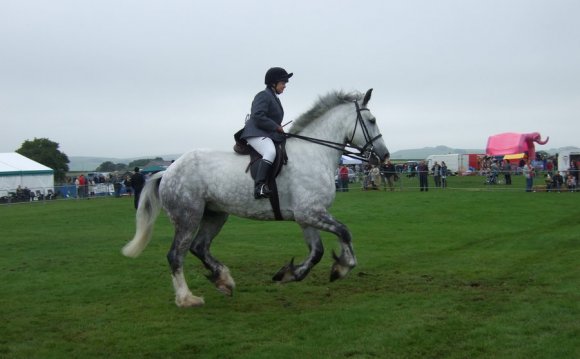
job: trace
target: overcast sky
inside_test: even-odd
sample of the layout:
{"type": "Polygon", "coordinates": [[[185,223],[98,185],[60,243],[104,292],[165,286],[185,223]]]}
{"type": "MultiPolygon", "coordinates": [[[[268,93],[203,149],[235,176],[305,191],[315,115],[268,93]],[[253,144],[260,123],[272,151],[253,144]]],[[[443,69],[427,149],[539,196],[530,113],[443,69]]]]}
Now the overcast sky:
{"type": "Polygon", "coordinates": [[[45,137],[60,144],[60,150],[69,156],[92,156],[121,158],[182,153],[195,148],[231,150],[233,133],[241,127],[254,95],[262,89],[265,70],[280,65],[295,74],[281,98],[288,122],[310,108],[318,96],[337,89],[365,91],[374,87],[370,108],[376,117],[390,151],[441,145],[459,148],[485,148],[488,136],[504,132],[538,132],[551,138],[547,146],[537,146],[537,150],[580,145],[580,0],[424,0],[290,1],[96,0],[0,0],[0,152],[13,152],[26,140],[45,137]]]}

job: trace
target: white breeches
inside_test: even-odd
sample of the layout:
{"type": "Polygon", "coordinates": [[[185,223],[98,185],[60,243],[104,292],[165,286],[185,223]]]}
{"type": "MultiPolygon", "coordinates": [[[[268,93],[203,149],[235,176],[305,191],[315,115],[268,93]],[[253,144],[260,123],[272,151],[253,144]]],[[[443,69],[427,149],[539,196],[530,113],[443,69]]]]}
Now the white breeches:
{"type": "Polygon", "coordinates": [[[273,142],[271,138],[265,137],[250,137],[246,139],[247,143],[255,150],[262,155],[263,159],[271,163],[273,163],[275,159],[276,154],[276,150],[273,142]]]}

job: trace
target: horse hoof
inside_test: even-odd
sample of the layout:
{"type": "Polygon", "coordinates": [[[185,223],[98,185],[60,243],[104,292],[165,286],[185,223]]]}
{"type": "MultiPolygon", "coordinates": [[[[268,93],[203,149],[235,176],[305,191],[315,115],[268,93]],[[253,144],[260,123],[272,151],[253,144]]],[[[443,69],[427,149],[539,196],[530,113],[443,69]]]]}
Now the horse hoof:
{"type": "Polygon", "coordinates": [[[191,296],[181,298],[177,297],[175,301],[177,306],[183,308],[199,307],[204,305],[205,304],[204,299],[203,297],[199,297],[191,295],[191,296]]]}
{"type": "Polygon", "coordinates": [[[297,280],[295,272],[294,259],[293,257],[290,262],[282,267],[272,278],[273,281],[284,283],[297,280]]]}
{"type": "Polygon", "coordinates": [[[218,278],[214,282],[217,289],[222,293],[228,296],[233,296],[233,294],[235,287],[235,283],[233,279],[230,274],[229,269],[223,269],[218,278]]]}
{"type": "Polygon", "coordinates": [[[336,261],[332,267],[330,275],[330,282],[333,282],[338,279],[341,279],[347,276],[354,266],[347,266],[343,265],[336,261]]]}
{"type": "Polygon", "coordinates": [[[232,297],[233,297],[234,287],[229,286],[225,285],[219,285],[215,287],[217,288],[217,290],[225,295],[232,297]]]}

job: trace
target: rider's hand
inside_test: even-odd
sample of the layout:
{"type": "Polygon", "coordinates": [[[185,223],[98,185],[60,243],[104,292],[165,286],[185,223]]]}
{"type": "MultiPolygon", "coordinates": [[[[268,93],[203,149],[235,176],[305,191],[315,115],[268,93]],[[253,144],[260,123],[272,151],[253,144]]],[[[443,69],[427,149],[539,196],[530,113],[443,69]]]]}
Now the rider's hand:
{"type": "Polygon", "coordinates": [[[279,127],[275,130],[280,133],[284,133],[284,130],[282,126],[277,126],[279,127]]]}

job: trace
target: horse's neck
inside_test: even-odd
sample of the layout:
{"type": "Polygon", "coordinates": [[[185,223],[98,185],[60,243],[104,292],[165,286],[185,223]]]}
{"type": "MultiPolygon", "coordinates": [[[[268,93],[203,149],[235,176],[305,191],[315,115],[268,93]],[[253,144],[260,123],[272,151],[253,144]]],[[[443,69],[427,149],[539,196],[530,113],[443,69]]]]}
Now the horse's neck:
{"type": "MultiPolygon", "coordinates": [[[[303,136],[335,143],[334,147],[340,146],[345,144],[345,139],[348,137],[349,127],[351,132],[354,125],[354,118],[349,125],[348,118],[353,116],[348,116],[348,111],[349,107],[346,105],[340,105],[311,122],[300,134],[303,136]]],[[[297,151],[314,155],[318,161],[331,167],[336,166],[341,155],[341,151],[337,149],[297,139],[295,141],[297,151]]]]}
{"type": "MultiPolygon", "coordinates": [[[[311,122],[302,134],[305,136],[331,141],[337,143],[344,144],[344,143],[350,128],[352,130],[355,123],[354,117],[349,115],[350,105],[340,105],[325,113],[325,114],[311,122]],[[352,121],[348,121],[350,117],[353,117],[352,121]]],[[[354,111],[354,106],[352,110],[354,111]]]]}

